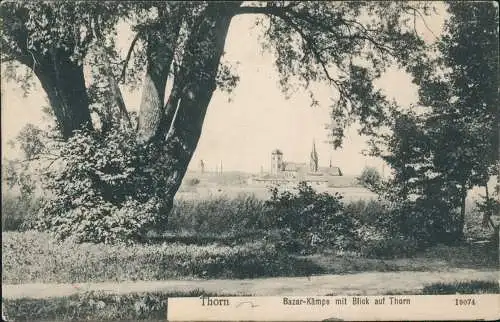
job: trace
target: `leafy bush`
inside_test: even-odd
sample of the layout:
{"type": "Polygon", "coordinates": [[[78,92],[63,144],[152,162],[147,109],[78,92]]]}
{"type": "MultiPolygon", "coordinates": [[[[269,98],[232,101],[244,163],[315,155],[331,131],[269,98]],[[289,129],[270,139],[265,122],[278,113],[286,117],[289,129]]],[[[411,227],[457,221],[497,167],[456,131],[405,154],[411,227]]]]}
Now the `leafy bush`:
{"type": "Polygon", "coordinates": [[[270,226],[280,228],[278,241],[279,245],[289,251],[300,251],[307,252],[326,247],[340,249],[349,249],[354,248],[356,236],[355,231],[357,222],[345,212],[341,194],[332,195],[325,193],[318,193],[304,182],[300,182],[295,194],[289,191],[279,192],[276,187],[271,190],[272,196],[266,203],[268,210],[269,218],[271,222],[270,226]]]}
{"type": "Polygon", "coordinates": [[[2,193],[2,211],[1,215],[2,219],[2,231],[23,231],[33,226],[36,215],[41,206],[41,199],[35,198],[26,198],[20,195],[15,195],[11,193],[2,193]]]}
{"type": "Polygon", "coordinates": [[[387,258],[403,256],[411,256],[420,249],[440,243],[454,243],[457,226],[456,213],[444,200],[424,198],[419,198],[413,201],[407,200],[395,202],[377,201],[364,201],[354,202],[346,205],[346,211],[361,222],[361,227],[357,230],[360,238],[359,250],[364,256],[382,258],[387,258]]]}
{"type": "Polygon", "coordinates": [[[364,256],[370,258],[390,259],[394,258],[409,257],[415,255],[420,248],[418,244],[414,241],[398,236],[394,237],[388,237],[377,239],[367,239],[362,242],[360,246],[360,253],[364,256]]]}
{"type": "MultiPolygon", "coordinates": [[[[467,213],[465,217],[464,234],[467,239],[478,240],[485,240],[490,239],[493,231],[494,231],[490,225],[484,225],[484,213],[477,208],[473,208],[467,213]]],[[[494,216],[492,219],[495,220],[494,216]]]]}
{"type": "Polygon", "coordinates": [[[445,201],[437,198],[430,199],[428,198],[418,198],[415,202],[409,201],[400,204],[393,209],[391,216],[395,223],[394,228],[400,234],[407,239],[412,240],[423,246],[433,245],[439,243],[452,243],[456,241],[456,234],[458,229],[457,216],[454,209],[445,201]]]}
{"type": "Polygon", "coordinates": [[[264,202],[251,195],[242,195],[232,199],[225,197],[215,197],[203,200],[183,200],[175,201],[171,214],[169,215],[168,230],[177,232],[182,231],[187,231],[202,234],[216,234],[252,231],[266,228],[263,222],[265,213],[265,207],[264,202]]]}
{"type": "MultiPolygon", "coordinates": [[[[103,136],[98,136],[91,133],[79,132],[64,142],[54,142],[50,153],[58,155],[57,166],[43,174],[43,188],[51,194],[44,203],[41,210],[37,228],[51,231],[59,239],[73,238],[79,242],[100,242],[131,241],[141,239],[149,229],[160,221],[158,213],[163,201],[155,189],[161,190],[162,170],[144,166],[143,160],[150,156],[149,148],[140,147],[136,142],[134,133],[125,130],[113,129],[103,136]]],[[[161,167],[161,161],[156,166],[161,167]]]]}
{"type": "Polygon", "coordinates": [[[306,260],[298,259],[277,250],[274,246],[262,241],[233,246],[226,246],[214,244],[201,246],[176,243],[172,244],[156,244],[152,245],[138,244],[133,245],[117,244],[111,245],[87,243],[78,244],[70,240],[56,241],[46,233],[30,231],[22,233],[12,232],[2,234],[2,282],[8,284],[31,283],[58,283],[151,280],[161,280],[186,277],[205,278],[250,278],[270,276],[305,276],[319,272],[319,268],[306,260]]]}
{"type": "Polygon", "coordinates": [[[350,214],[354,218],[359,221],[361,225],[371,226],[379,230],[385,231],[388,230],[388,225],[390,225],[392,220],[391,215],[391,208],[389,204],[380,200],[357,200],[345,204],[345,212],[350,214]]]}
{"type": "Polygon", "coordinates": [[[360,176],[360,177],[357,178],[360,183],[364,186],[368,188],[377,187],[381,181],[382,179],[381,175],[380,174],[376,168],[372,167],[365,167],[362,172],[360,176]]]}

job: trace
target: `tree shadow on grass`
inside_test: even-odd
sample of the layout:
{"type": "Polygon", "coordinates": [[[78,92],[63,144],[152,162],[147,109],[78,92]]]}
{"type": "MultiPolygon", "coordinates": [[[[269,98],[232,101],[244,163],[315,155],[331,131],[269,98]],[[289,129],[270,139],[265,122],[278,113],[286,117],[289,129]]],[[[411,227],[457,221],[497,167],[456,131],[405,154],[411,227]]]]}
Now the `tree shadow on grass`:
{"type": "Polygon", "coordinates": [[[216,243],[222,245],[226,245],[231,246],[261,239],[266,235],[260,231],[247,231],[245,232],[240,232],[216,233],[212,234],[208,233],[203,234],[194,232],[168,232],[161,235],[147,238],[143,243],[151,244],[174,243],[179,243],[189,245],[207,245],[216,243]]]}
{"type": "Polygon", "coordinates": [[[498,269],[499,265],[498,250],[498,245],[494,245],[490,241],[486,241],[483,243],[463,243],[459,245],[453,246],[438,245],[426,251],[422,256],[430,260],[434,259],[443,261],[447,264],[449,268],[474,269],[498,269]]]}

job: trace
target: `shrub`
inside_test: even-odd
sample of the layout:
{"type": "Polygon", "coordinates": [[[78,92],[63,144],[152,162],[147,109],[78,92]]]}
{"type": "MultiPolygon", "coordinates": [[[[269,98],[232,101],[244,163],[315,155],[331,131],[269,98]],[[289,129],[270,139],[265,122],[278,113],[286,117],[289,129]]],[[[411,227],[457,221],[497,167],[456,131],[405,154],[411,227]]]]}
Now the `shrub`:
{"type": "Polygon", "coordinates": [[[36,215],[41,206],[41,199],[35,198],[26,198],[20,195],[15,195],[11,193],[2,193],[2,211],[1,215],[2,219],[2,231],[23,231],[33,226],[36,215]]]}
{"type": "Polygon", "coordinates": [[[91,133],[79,132],[64,142],[53,142],[51,153],[59,155],[57,166],[49,169],[43,176],[43,188],[51,194],[42,205],[37,228],[51,231],[59,240],[73,236],[77,242],[97,242],[134,241],[142,238],[149,229],[160,221],[159,214],[163,201],[161,197],[157,197],[162,185],[162,161],[155,164],[159,169],[153,169],[145,165],[144,161],[152,155],[154,149],[139,146],[132,131],[112,129],[106,135],[100,136],[91,133]]]}
{"type": "Polygon", "coordinates": [[[360,222],[361,225],[372,226],[378,230],[387,231],[392,220],[391,215],[391,209],[388,203],[378,200],[360,200],[354,201],[345,204],[345,212],[360,222]]]}
{"type": "Polygon", "coordinates": [[[391,215],[396,224],[393,228],[400,234],[407,239],[412,240],[423,246],[433,245],[439,243],[452,243],[456,241],[456,233],[458,228],[457,217],[455,212],[446,201],[436,198],[432,199],[426,198],[420,198],[413,202],[411,201],[404,202],[394,208],[391,215]]]}
{"type": "Polygon", "coordinates": [[[300,251],[307,252],[317,250],[326,247],[340,249],[350,249],[354,247],[356,235],[355,233],[356,221],[344,211],[341,194],[332,195],[325,193],[318,193],[303,181],[298,186],[295,194],[288,191],[279,193],[277,187],[271,190],[272,196],[266,203],[272,226],[280,228],[279,245],[289,251],[300,251]]]}
{"type": "Polygon", "coordinates": [[[467,239],[478,240],[486,240],[490,238],[493,231],[490,225],[486,226],[482,224],[484,224],[484,214],[478,208],[474,208],[467,212],[465,217],[464,234],[467,239]]]}
{"type": "Polygon", "coordinates": [[[357,179],[363,186],[370,189],[378,186],[382,179],[382,178],[377,169],[373,167],[365,167],[362,172],[360,176],[357,179]]]}
{"type": "Polygon", "coordinates": [[[361,243],[360,249],[360,253],[364,256],[370,258],[390,259],[404,257],[410,257],[415,255],[420,248],[418,244],[414,241],[398,236],[394,237],[389,237],[368,239],[361,243]]]}
{"type": "Polygon", "coordinates": [[[214,197],[203,200],[183,200],[175,201],[172,211],[169,217],[168,230],[173,231],[187,231],[202,234],[219,234],[252,231],[267,228],[264,223],[265,207],[264,202],[251,195],[242,195],[230,200],[226,197],[214,197]]]}

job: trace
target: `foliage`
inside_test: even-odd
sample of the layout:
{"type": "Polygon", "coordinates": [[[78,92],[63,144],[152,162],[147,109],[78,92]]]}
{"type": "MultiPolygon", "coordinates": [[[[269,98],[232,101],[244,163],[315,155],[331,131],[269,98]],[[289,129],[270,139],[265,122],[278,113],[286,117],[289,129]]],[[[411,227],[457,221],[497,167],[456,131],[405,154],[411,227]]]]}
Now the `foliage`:
{"type": "MultiPolygon", "coordinates": [[[[383,255],[383,249],[387,247],[387,252],[384,256],[393,256],[391,249],[399,246],[400,250],[394,249],[394,255],[403,254],[407,247],[409,256],[419,249],[438,243],[448,243],[453,242],[453,235],[456,225],[456,220],[454,214],[449,214],[449,209],[445,201],[439,200],[416,199],[418,200],[400,200],[396,202],[378,201],[351,203],[346,206],[346,211],[358,220],[361,225],[358,229],[358,234],[361,238],[360,246],[361,252],[365,254],[373,252],[383,255]],[[381,249],[371,251],[371,248],[381,249]]],[[[469,217],[466,222],[469,224],[469,217]]]]}
{"type": "Polygon", "coordinates": [[[341,195],[337,193],[333,195],[326,193],[317,193],[305,182],[299,182],[296,194],[289,191],[279,192],[277,186],[271,189],[272,196],[266,203],[271,225],[280,229],[279,244],[288,250],[303,251],[309,251],[324,247],[334,248],[340,250],[350,249],[354,246],[356,222],[352,217],[345,213],[341,195]]]}
{"type": "MultiPolygon", "coordinates": [[[[485,186],[487,191],[486,195],[481,195],[481,200],[476,201],[476,207],[479,213],[483,215],[482,224],[483,228],[491,227],[497,230],[499,226],[498,222],[496,225],[492,217],[495,213],[496,215],[500,214],[500,201],[499,197],[500,197],[499,185],[497,185],[495,190],[492,196],[489,195],[488,188],[489,187],[485,186]]],[[[496,234],[496,230],[494,233],[496,234]]]]}
{"type": "MultiPolygon", "coordinates": [[[[324,82],[333,88],[335,92],[332,108],[332,122],[331,127],[332,143],[337,147],[341,145],[344,134],[344,127],[358,120],[362,124],[361,132],[368,134],[384,123],[384,119],[390,104],[382,93],[373,85],[373,81],[381,76],[390,65],[410,66],[418,60],[424,45],[413,25],[409,23],[412,18],[417,19],[430,13],[431,6],[419,3],[358,3],[322,2],[293,2],[288,5],[275,5],[252,11],[269,13],[268,28],[264,33],[264,48],[273,50],[276,54],[276,66],[280,76],[280,84],[287,95],[298,88],[309,89],[310,84],[317,82],[324,82]]],[[[312,105],[318,104],[312,92],[311,94],[312,105]]]]}
{"type": "MultiPolygon", "coordinates": [[[[133,133],[127,130],[111,129],[106,136],[99,136],[84,132],[77,133],[66,141],[53,142],[49,153],[57,156],[55,165],[42,174],[42,188],[51,193],[46,196],[39,216],[37,228],[53,232],[57,238],[62,239],[71,237],[80,242],[106,242],[125,241],[132,242],[142,238],[151,226],[157,225],[164,213],[157,213],[163,201],[156,197],[155,187],[159,187],[162,179],[159,169],[144,166],[143,158],[150,153],[148,149],[138,147],[133,133]]],[[[157,167],[163,165],[158,162],[157,167]]]]}
{"type": "Polygon", "coordinates": [[[353,202],[346,205],[346,212],[358,220],[360,224],[356,231],[359,238],[356,247],[357,251],[363,256],[370,258],[387,258],[410,257],[416,254],[416,252],[422,248],[422,242],[426,242],[426,240],[415,240],[414,235],[425,226],[425,220],[416,224],[414,215],[405,213],[408,208],[404,210],[393,204],[381,201],[370,200],[369,202],[363,201],[353,202]]]}
{"type": "Polygon", "coordinates": [[[394,237],[386,237],[382,239],[369,239],[365,240],[361,243],[359,251],[361,255],[370,258],[386,259],[401,258],[405,258],[412,257],[421,249],[418,244],[411,240],[402,237],[396,236],[394,237]]]}
{"type": "Polygon", "coordinates": [[[390,211],[390,204],[381,200],[369,199],[371,200],[358,200],[345,203],[345,211],[358,221],[362,225],[371,226],[380,231],[387,226],[388,222],[388,215],[390,211]]]}
{"type": "Polygon", "coordinates": [[[429,285],[424,286],[422,293],[424,295],[433,295],[456,294],[496,294],[500,293],[500,287],[498,281],[491,281],[473,280],[471,281],[459,281],[452,283],[436,283],[429,285]]]}
{"type": "Polygon", "coordinates": [[[12,193],[4,192],[2,195],[2,211],[1,215],[2,219],[2,232],[7,231],[24,231],[34,226],[34,221],[41,206],[41,200],[36,198],[30,199],[23,198],[21,195],[17,195],[12,193]]]}
{"type": "Polygon", "coordinates": [[[469,211],[466,215],[466,221],[464,229],[464,234],[467,240],[487,240],[491,235],[491,230],[487,227],[484,226],[484,218],[482,214],[478,211],[477,206],[469,211]]]}
{"type": "Polygon", "coordinates": [[[419,87],[419,108],[411,111],[393,111],[390,118],[392,134],[385,134],[374,140],[385,147],[385,153],[379,146],[374,149],[394,170],[394,178],[388,182],[381,194],[395,202],[404,202],[408,200],[416,206],[415,212],[423,215],[419,218],[428,217],[426,226],[435,225],[422,230],[446,233],[449,238],[462,239],[465,221],[465,202],[468,190],[475,186],[485,186],[497,165],[498,129],[497,119],[498,95],[498,8],[493,3],[479,2],[450,2],[448,6],[450,17],[445,23],[444,34],[435,45],[435,51],[429,53],[422,63],[411,70],[415,82],[419,87]]]}
{"type": "Polygon", "coordinates": [[[376,187],[380,184],[381,180],[382,179],[380,174],[376,168],[372,167],[365,167],[362,171],[362,172],[359,178],[357,178],[360,183],[365,187],[369,188],[376,187]]]}
{"type": "Polygon", "coordinates": [[[274,227],[265,226],[265,220],[264,218],[266,209],[263,201],[258,199],[252,195],[241,195],[233,199],[229,199],[225,197],[217,197],[201,200],[180,200],[175,202],[166,228],[170,231],[187,231],[199,234],[205,234],[209,233],[213,234],[242,232],[263,229],[270,229],[274,227]]]}
{"type": "MultiPolygon", "coordinates": [[[[431,5],[417,3],[353,3],[345,4],[322,2],[290,2],[286,4],[278,1],[272,1],[265,4],[247,3],[234,5],[197,3],[121,3],[117,5],[109,3],[91,3],[69,2],[61,6],[46,2],[39,6],[27,3],[9,3],[3,5],[1,14],[5,37],[1,47],[10,49],[3,53],[5,61],[17,61],[31,68],[43,82],[43,71],[36,66],[43,66],[49,58],[62,61],[68,59],[81,65],[90,63],[94,54],[101,51],[107,52],[105,58],[93,62],[102,66],[99,78],[103,80],[110,76],[123,81],[126,73],[128,84],[138,83],[137,74],[147,65],[161,64],[166,57],[154,57],[155,52],[149,48],[151,42],[174,53],[171,58],[176,68],[169,70],[162,77],[183,73],[189,66],[188,56],[210,57],[216,49],[210,41],[211,34],[196,29],[200,18],[214,19],[209,14],[213,10],[218,12],[217,20],[247,13],[257,14],[260,18],[256,23],[264,30],[262,46],[277,53],[276,67],[281,77],[281,84],[286,92],[297,85],[308,89],[311,82],[326,82],[341,95],[334,108],[337,120],[348,123],[358,117],[366,127],[366,131],[375,126],[382,120],[384,113],[381,108],[386,102],[384,96],[371,85],[391,64],[410,65],[419,57],[423,44],[412,21],[430,14],[431,5]],[[124,59],[116,48],[117,25],[122,19],[127,21],[136,35],[136,40],[132,43],[129,56],[124,59]],[[193,39],[197,39],[200,45],[207,45],[204,49],[192,48],[195,52],[185,51],[193,39]],[[340,72],[341,77],[335,77],[336,71],[340,72]],[[54,55],[58,50],[62,52],[58,55],[54,55]]],[[[222,63],[217,72],[217,84],[224,90],[230,91],[237,83],[238,76],[231,73],[231,63],[222,63]]]]}

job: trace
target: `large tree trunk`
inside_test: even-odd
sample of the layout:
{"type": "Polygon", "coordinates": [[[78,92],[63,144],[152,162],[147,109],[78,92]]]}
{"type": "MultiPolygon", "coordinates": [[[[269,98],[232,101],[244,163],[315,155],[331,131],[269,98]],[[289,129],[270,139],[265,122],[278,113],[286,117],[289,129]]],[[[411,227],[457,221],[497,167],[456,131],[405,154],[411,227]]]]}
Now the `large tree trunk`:
{"type": "Polygon", "coordinates": [[[41,83],[48,96],[50,104],[54,112],[60,132],[65,139],[69,138],[75,130],[84,129],[92,129],[92,126],[88,100],[83,71],[83,65],[79,65],[69,59],[69,54],[62,50],[55,50],[47,54],[43,59],[39,59],[39,64],[35,65],[34,71],[41,83]]]}
{"type": "Polygon", "coordinates": [[[464,235],[465,219],[466,205],[467,189],[465,184],[463,184],[461,189],[460,204],[460,213],[457,226],[456,237],[455,237],[457,241],[461,241],[464,239],[464,235]]]}
{"type": "Polygon", "coordinates": [[[138,142],[145,143],[155,139],[160,139],[161,132],[161,128],[160,124],[164,115],[166,106],[164,104],[166,85],[169,76],[171,64],[173,60],[182,21],[181,17],[182,13],[179,9],[171,12],[163,12],[162,16],[165,23],[161,25],[152,26],[146,33],[146,52],[147,62],[139,113],[138,128],[138,142]]]}
{"type": "MultiPolygon", "coordinates": [[[[164,165],[161,182],[156,189],[158,198],[162,201],[159,210],[161,216],[165,221],[173,204],[173,199],[181,183],[199,140],[206,112],[216,86],[216,77],[228,30],[233,14],[232,10],[241,4],[233,2],[221,4],[209,4],[201,18],[197,27],[191,34],[186,44],[185,52],[179,71],[174,80],[173,87],[166,105],[162,109],[163,114],[156,130],[156,137],[162,140],[153,140],[159,149],[156,157],[152,157],[150,162],[164,165]]],[[[153,107],[148,104],[148,108],[153,107]]]]}

